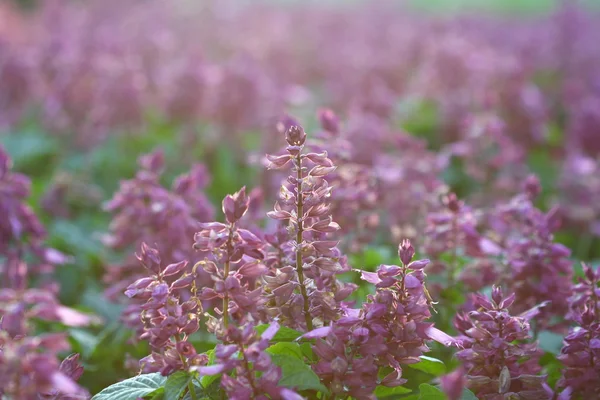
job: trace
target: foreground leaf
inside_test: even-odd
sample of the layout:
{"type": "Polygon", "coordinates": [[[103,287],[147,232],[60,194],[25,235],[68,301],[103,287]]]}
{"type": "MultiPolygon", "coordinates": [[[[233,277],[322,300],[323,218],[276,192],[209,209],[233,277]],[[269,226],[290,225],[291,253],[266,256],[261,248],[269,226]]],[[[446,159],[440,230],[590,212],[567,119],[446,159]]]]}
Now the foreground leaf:
{"type": "Polygon", "coordinates": [[[409,364],[406,366],[432,375],[436,377],[440,376],[446,373],[446,367],[444,363],[440,360],[432,357],[424,356],[420,356],[421,362],[414,364],[409,364]]]}
{"type": "MultiPolygon", "coordinates": [[[[202,386],[203,388],[207,388],[213,384],[216,380],[220,378],[221,374],[217,374],[215,375],[210,375],[202,376],[201,381],[202,386]]],[[[216,356],[215,355],[215,350],[213,349],[206,352],[208,356],[208,361],[207,365],[214,365],[215,363],[216,356]]]]}
{"type": "Polygon", "coordinates": [[[187,389],[188,383],[191,381],[192,377],[189,373],[182,371],[178,371],[169,376],[165,384],[165,400],[179,400],[187,389]]]}
{"type": "Polygon", "coordinates": [[[300,359],[298,360],[303,360],[303,354],[302,349],[298,343],[281,342],[273,345],[266,349],[266,352],[272,355],[286,355],[294,357],[300,359]]]}
{"type": "Polygon", "coordinates": [[[401,386],[394,387],[378,386],[377,386],[375,391],[374,393],[378,399],[390,396],[404,395],[413,391],[409,389],[401,386]]]}
{"type": "Polygon", "coordinates": [[[563,341],[564,337],[561,335],[550,331],[545,330],[538,333],[538,337],[539,347],[546,352],[551,353],[555,355],[560,354],[561,349],[563,345],[563,341]]]}
{"type": "Polygon", "coordinates": [[[163,386],[167,378],[158,373],[153,373],[151,374],[143,374],[123,381],[110,386],[106,388],[92,398],[92,400],[136,400],[141,397],[145,397],[163,386]]]}
{"type": "MultiPolygon", "coordinates": [[[[293,329],[283,326],[281,326],[278,331],[273,338],[272,342],[286,342],[293,341],[297,338],[302,335],[302,333],[293,329]]],[[[257,325],[256,329],[259,334],[261,334],[270,326],[267,324],[257,325]]]]}
{"type": "Polygon", "coordinates": [[[447,397],[443,391],[436,387],[429,384],[424,383],[419,386],[420,393],[419,400],[447,400],[447,397]]]}
{"type": "Polygon", "coordinates": [[[322,385],[318,377],[308,365],[294,355],[284,354],[272,354],[271,356],[273,363],[281,368],[282,373],[282,377],[279,382],[279,385],[290,388],[294,388],[300,390],[317,390],[326,393],[328,392],[326,387],[322,385]]]}
{"type": "Polygon", "coordinates": [[[461,396],[461,400],[478,400],[478,399],[473,392],[466,388],[464,388],[461,396]]]}

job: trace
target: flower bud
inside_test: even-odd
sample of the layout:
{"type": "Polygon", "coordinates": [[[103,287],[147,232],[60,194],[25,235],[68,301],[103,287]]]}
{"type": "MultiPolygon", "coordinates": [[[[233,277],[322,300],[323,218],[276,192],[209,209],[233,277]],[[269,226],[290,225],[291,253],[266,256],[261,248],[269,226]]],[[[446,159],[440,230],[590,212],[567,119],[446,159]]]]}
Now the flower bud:
{"type": "Polygon", "coordinates": [[[158,250],[154,248],[147,246],[146,243],[141,243],[141,252],[138,256],[136,253],[138,260],[148,269],[156,274],[160,273],[160,267],[161,259],[158,250]]]}
{"type": "Polygon", "coordinates": [[[163,276],[168,276],[175,275],[179,273],[184,270],[187,266],[188,262],[189,261],[185,260],[178,263],[171,264],[166,267],[162,273],[163,276]]]}
{"type": "Polygon", "coordinates": [[[306,140],[306,134],[303,128],[299,125],[295,125],[288,128],[286,132],[286,140],[290,146],[303,146],[306,140]]]}
{"type": "Polygon", "coordinates": [[[408,239],[404,239],[399,247],[398,253],[399,257],[403,264],[404,265],[408,265],[411,261],[414,256],[415,252],[415,251],[410,242],[408,239]]]}
{"type": "Polygon", "coordinates": [[[332,110],[328,109],[323,109],[318,111],[318,118],[321,125],[324,130],[333,133],[338,133],[340,129],[340,122],[337,116],[332,110]]]}
{"type": "Polygon", "coordinates": [[[246,193],[244,186],[241,190],[232,195],[227,195],[222,203],[222,209],[229,223],[234,223],[240,220],[244,215],[247,211],[249,206],[249,199],[246,193]]]}
{"type": "Polygon", "coordinates": [[[178,352],[185,357],[188,358],[195,356],[197,354],[196,350],[192,344],[186,341],[182,341],[178,343],[176,347],[178,352]]]}

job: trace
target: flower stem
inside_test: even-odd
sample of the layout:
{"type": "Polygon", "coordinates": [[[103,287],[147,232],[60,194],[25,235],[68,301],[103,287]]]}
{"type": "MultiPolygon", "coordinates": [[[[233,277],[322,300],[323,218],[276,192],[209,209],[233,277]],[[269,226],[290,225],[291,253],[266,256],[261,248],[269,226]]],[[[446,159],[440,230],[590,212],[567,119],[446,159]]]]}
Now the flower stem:
{"type": "Polygon", "coordinates": [[[448,270],[448,285],[453,287],[454,281],[454,277],[456,269],[457,271],[458,251],[459,242],[458,235],[459,235],[458,228],[458,218],[457,214],[454,214],[452,220],[452,226],[453,244],[451,264],[448,270]]]}
{"type": "Polygon", "coordinates": [[[192,400],[197,400],[197,397],[194,386],[191,380],[189,383],[188,381],[188,389],[192,400]]]}
{"type": "MultiPolygon", "coordinates": [[[[227,258],[224,265],[224,280],[229,276],[230,268],[230,255],[233,250],[232,247],[233,236],[234,228],[234,224],[232,223],[229,228],[229,235],[227,245],[227,258]]],[[[226,290],[223,299],[223,323],[226,329],[229,325],[229,317],[228,308],[229,298],[226,290]]]]}
{"type": "Polygon", "coordinates": [[[302,249],[301,244],[303,240],[303,226],[304,222],[303,217],[304,211],[302,187],[302,182],[303,178],[302,173],[302,161],[301,156],[299,153],[296,158],[297,176],[296,182],[297,208],[297,220],[298,226],[296,240],[297,245],[296,252],[296,269],[300,286],[301,294],[303,298],[303,306],[307,330],[310,331],[313,329],[311,316],[309,310],[309,301],[304,280],[303,268],[302,249]]]}
{"type": "Polygon", "coordinates": [[[242,361],[246,374],[246,376],[253,392],[252,396],[253,400],[257,394],[259,394],[255,385],[253,377],[253,373],[250,368],[250,365],[246,356],[244,346],[240,343],[242,357],[242,361]]]}

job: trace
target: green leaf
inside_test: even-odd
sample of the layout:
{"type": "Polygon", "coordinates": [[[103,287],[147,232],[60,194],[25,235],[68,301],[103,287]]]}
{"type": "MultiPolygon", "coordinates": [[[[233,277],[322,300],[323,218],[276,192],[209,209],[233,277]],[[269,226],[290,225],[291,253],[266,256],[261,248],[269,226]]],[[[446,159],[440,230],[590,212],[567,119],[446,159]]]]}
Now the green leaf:
{"type": "Polygon", "coordinates": [[[318,377],[308,365],[294,355],[284,354],[272,354],[271,356],[273,363],[280,367],[282,372],[282,377],[279,382],[279,385],[300,390],[317,390],[326,393],[328,392],[326,387],[322,385],[318,377]]]}
{"type": "Polygon", "coordinates": [[[414,364],[408,364],[407,366],[413,369],[419,370],[435,376],[435,377],[440,376],[446,373],[446,368],[444,364],[441,360],[434,358],[426,356],[420,356],[421,362],[414,364]]]}
{"type": "MultiPolygon", "coordinates": [[[[209,387],[204,388],[195,383],[194,388],[197,400],[223,400],[222,392],[220,386],[220,378],[211,383],[209,387]]],[[[181,400],[193,400],[189,390],[181,400]]]]}
{"type": "Polygon", "coordinates": [[[466,388],[464,388],[461,396],[461,400],[478,400],[478,399],[473,392],[466,388]]]}
{"type": "MultiPolygon", "coordinates": [[[[283,326],[281,326],[278,331],[275,335],[272,340],[274,342],[283,342],[292,341],[302,335],[302,332],[283,326]]],[[[267,324],[257,325],[256,329],[259,334],[261,334],[270,326],[267,324]]]]}
{"type": "Polygon", "coordinates": [[[19,135],[7,135],[1,137],[1,142],[13,160],[15,169],[26,174],[36,176],[45,175],[52,171],[52,162],[58,155],[59,146],[55,137],[39,132],[19,132],[19,135]]]}
{"type": "Polygon", "coordinates": [[[182,371],[177,371],[169,376],[165,384],[165,400],[179,400],[187,389],[187,384],[191,381],[192,377],[189,373],[182,371]]]}
{"type": "Polygon", "coordinates": [[[82,355],[85,358],[89,357],[97,346],[99,341],[99,337],[85,330],[76,328],[71,328],[69,331],[71,338],[75,341],[79,351],[82,355]]]}
{"type": "Polygon", "coordinates": [[[298,343],[281,342],[273,345],[266,349],[266,352],[272,355],[286,355],[298,358],[298,359],[303,360],[303,353],[301,348],[298,343]]]}
{"type": "Polygon", "coordinates": [[[309,363],[315,362],[318,360],[316,360],[314,352],[310,343],[300,343],[300,347],[303,354],[309,361],[309,363]]]}
{"type": "Polygon", "coordinates": [[[164,393],[165,391],[163,387],[162,387],[158,389],[145,396],[144,399],[153,400],[163,400],[164,398],[164,393]]]}
{"type": "Polygon", "coordinates": [[[539,347],[546,352],[554,354],[559,354],[561,350],[563,343],[563,336],[559,334],[549,331],[543,330],[538,335],[539,347]]]}
{"type": "Polygon", "coordinates": [[[92,400],[136,400],[140,397],[145,397],[163,386],[166,380],[160,373],[151,373],[137,376],[112,385],[106,388],[92,398],[92,400]]]}
{"type": "MultiPolygon", "coordinates": [[[[221,374],[218,374],[214,375],[207,375],[202,377],[201,379],[201,383],[203,388],[207,388],[215,381],[221,376],[221,374]]],[[[215,354],[215,350],[213,349],[206,352],[208,356],[208,364],[206,365],[214,365],[216,357],[215,354]]]]}
{"type": "Polygon", "coordinates": [[[419,400],[419,398],[420,394],[416,393],[418,394],[412,394],[407,396],[403,396],[402,399],[403,400],[419,400]]]}
{"type": "Polygon", "coordinates": [[[429,384],[424,383],[419,386],[420,393],[419,400],[447,400],[447,395],[438,388],[429,384]]]}
{"type": "Polygon", "coordinates": [[[381,386],[381,385],[376,387],[376,389],[374,393],[378,399],[391,396],[402,395],[412,392],[412,390],[404,387],[403,386],[391,387],[381,386]]]}

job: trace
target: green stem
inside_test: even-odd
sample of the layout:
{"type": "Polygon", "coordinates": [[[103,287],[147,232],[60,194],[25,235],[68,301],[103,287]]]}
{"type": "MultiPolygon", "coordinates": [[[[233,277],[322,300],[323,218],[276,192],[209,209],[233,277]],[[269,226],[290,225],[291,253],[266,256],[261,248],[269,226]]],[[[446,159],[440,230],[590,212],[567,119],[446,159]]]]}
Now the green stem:
{"type": "Polygon", "coordinates": [[[188,389],[192,400],[197,400],[197,397],[194,386],[191,380],[190,382],[189,380],[188,385],[188,389]]]}
{"type": "Polygon", "coordinates": [[[452,223],[453,244],[451,265],[448,271],[448,285],[449,287],[453,286],[455,272],[457,268],[458,250],[459,243],[458,236],[458,225],[457,216],[456,214],[453,216],[452,223]]]}
{"type": "Polygon", "coordinates": [[[302,167],[301,156],[299,153],[296,158],[297,176],[296,188],[297,196],[297,216],[298,226],[296,238],[297,247],[296,250],[296,269],[300,286],[301,294],[303,298],[303,307],[307,329],[307,331],[311,331],[313,329],[312,320],[309,310],[309,301],[304,280],[303,268],[302,249],[301,244],[303,241],[303,217],[304,211],[302,187],[302,182],[303,178],[302,173],[302,167]]]}

